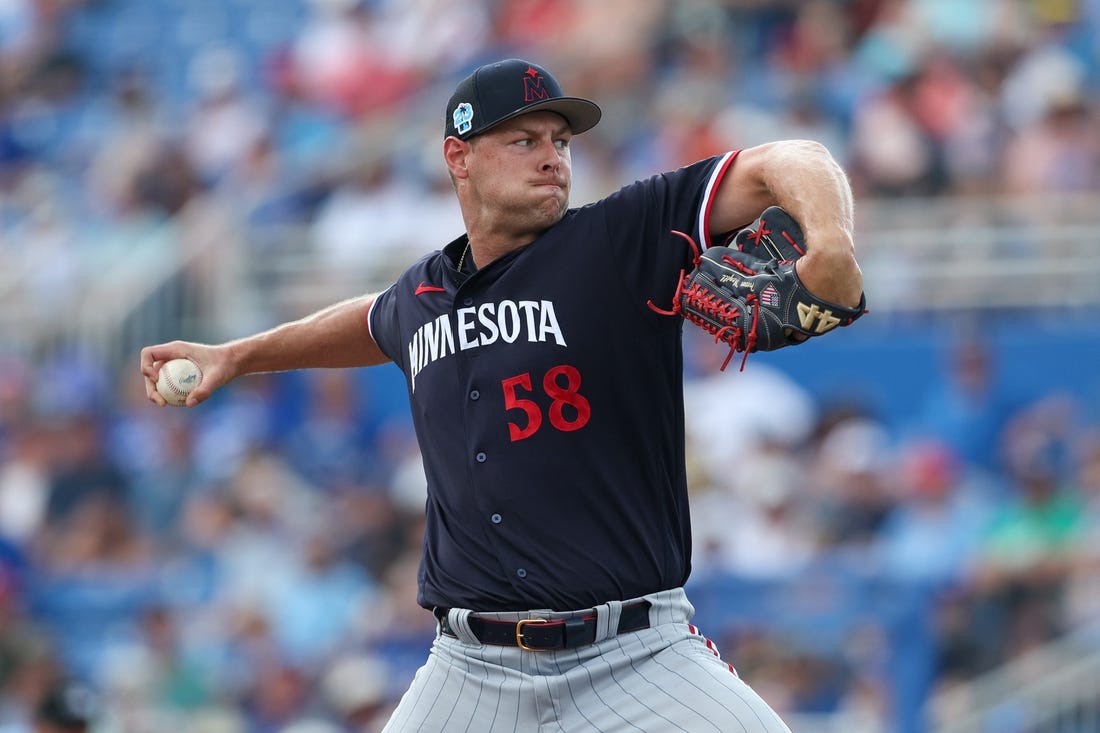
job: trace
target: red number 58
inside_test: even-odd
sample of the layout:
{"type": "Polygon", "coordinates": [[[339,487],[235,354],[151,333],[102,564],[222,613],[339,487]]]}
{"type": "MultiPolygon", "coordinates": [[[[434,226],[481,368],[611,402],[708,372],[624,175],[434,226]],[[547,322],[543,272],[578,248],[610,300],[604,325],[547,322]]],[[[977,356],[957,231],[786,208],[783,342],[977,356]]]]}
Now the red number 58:
{"type": "MultiPolygon", "coordinates": [[[[552,426],[558,430],[565,432],[578,430],[588,423],[591,415],[590,403],[578,391],[581,384],[581,376],[576,367],[561,365],[550,369],[542,379],[542,390],[552,401],[549,408],[549,419],[552,426]],[[568,418],[565,409],[568,405],[575,414],[568,418]]],[[[517,396],[517,390],[521,389],[528,393],[534,392],[530,373],[525,373],[502,380],[506,410],[520,409],[526,416],[526,424],[523,428],[516,422],[509,421],[508,425],[511,441],[516,442],[530,437],[538,431],[542,424],[543,416],[539,406],[535,401],[517,396]]]]}

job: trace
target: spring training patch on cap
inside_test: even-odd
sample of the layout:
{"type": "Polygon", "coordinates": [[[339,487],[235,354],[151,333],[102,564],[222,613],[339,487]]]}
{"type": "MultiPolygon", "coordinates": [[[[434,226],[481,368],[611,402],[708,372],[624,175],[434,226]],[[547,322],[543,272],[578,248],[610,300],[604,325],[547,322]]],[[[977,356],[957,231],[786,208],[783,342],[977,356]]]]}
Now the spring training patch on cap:
{"type": "Polygon", "coordinates": [[[474,115],[473,109],[471,104],[467,102],[463,102],[456,107],[452,115],[453,126],[459,135],[467,134],[472,128],[472,123],[474,115]]]}

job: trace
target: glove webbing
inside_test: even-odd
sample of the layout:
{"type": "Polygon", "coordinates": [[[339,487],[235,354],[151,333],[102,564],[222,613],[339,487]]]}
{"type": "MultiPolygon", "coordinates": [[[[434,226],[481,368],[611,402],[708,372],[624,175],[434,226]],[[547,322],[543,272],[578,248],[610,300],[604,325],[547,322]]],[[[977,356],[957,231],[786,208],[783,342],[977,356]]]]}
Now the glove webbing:
{"type": "MultiPolygon", "coordinates": [[[[736,352],[744,351],[740,371],[744,370],[748,356],[757,342],[758,308],[752,308],[752,319],[748,335],[744,334],[739,324],[743,312],[734,303],[721,297],[691,278],[685,269],[681,270],[671,310],[656,307],[651,300],[647,300],[647,306],[658,314],[672,316],[681,316],[715,336],[715,343],[723,342],[731,347],[719,370],[723,372],[736,352]]],[[[680,231],[672,230],[672,234],[679,236],[688,242],[693,252],[693,266],[698,267],[702,252],[692,237],[680,231]]],[[[756,293],[749,293],[745,299],[745,305],[749,306],[758,300],[756,293]]],[[[749,270],[739,263],[724,257],[727,263],[739,269],[749,270]]]]}

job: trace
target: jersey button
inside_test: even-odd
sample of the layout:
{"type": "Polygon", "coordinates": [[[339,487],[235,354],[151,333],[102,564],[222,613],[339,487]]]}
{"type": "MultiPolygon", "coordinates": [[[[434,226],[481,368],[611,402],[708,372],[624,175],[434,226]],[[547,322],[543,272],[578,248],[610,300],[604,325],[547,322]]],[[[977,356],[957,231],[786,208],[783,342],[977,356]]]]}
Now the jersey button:
{"type": "Polygon", "coordinates": [[[468,297],[463,300],[464,307],[465,306],[472,306],[474,302],[472,298],[468,297]]]}
{"type": "Polygon", "coordinates": [[[475,401],[480,399],[480,394],[479,390],[473,389],[469,394],[470,399],[475,401]]]}
{"type": "Polygon", "coordinates": [[[502,521],[502,515],[498,513],[491,514],[491,519],[492,523],[496,524],[500,524],[502,521]]]}
{"type": "Polygon", "coordinates": [[[524,568],[521,568],[517,569],[516,573],[519,578],[526,578],[527,576],[527,572],[524,568]]]}
{"type": "Polygon", "coordinates": [[[484,463],[487,459],[487,455],[483,452],[478,452],[475,457],[476,461],[480,463],[484,463]]]}

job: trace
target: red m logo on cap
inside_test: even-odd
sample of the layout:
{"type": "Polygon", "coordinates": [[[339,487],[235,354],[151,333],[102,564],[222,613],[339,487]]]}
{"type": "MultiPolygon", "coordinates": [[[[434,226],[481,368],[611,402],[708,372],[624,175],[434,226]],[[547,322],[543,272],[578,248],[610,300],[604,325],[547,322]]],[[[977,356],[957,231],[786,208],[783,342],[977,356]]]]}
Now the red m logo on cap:
{"type": "Polygon", "coordinates": [[[530,66],[525,73],[524,79],[525,101],[529,103],[538,100],[544,100],[550,98],[549,92],[543,87],[543,78],[539,72],[530,66]]]}

